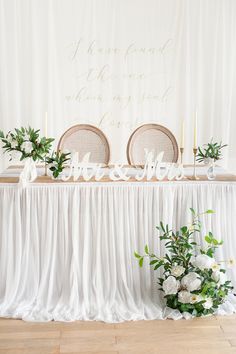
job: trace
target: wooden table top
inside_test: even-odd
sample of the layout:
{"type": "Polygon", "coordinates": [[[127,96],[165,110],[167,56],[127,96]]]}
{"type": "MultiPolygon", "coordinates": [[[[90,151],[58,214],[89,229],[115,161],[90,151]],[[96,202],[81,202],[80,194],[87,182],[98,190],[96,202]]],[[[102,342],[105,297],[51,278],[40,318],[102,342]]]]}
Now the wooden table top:
{"type": "MultiPolygon", "coordinates": [[[[78,183],[82,182],[87,183],[96,182],[94,183],[103,182],[117,182],[115,183],[124,182],[139,182],[132,175],[128,181],[118,180],[120,181],[114,181],[109,178],[109,176],[105,176],[99,181],[97,181],[93,178],[89,181],[86,182],[82,177],[75,181],[71,178],[65,182],[61,180],[57,180],[53,179],[49,176],[38,176],[35,181],[30,183],[36,184],[47,183],[51,184],[52,183],[57,184],[62,183],[78,183]]],[[[196,182],[206,181],[211,182],[236,182],[236,175],[228,173],[222,174],[219,173],[214,180],[210,181],[206,175],[200,175],[200,169],[199,172],[198,179],[194,180],[191,176],[185,176],[181,181],[172,180],[172,182],[196,182]]],[[[19,176],[2,176],[2,178],[0,174],[0,183],[10,183],[15,184],[19,182],[19,176]]],[[[147,181],[147,179],[144,179],[140,182],[171,182],[166,178],[160,181],[155,178],[150,179],[152,180],[147,181]]],[[[16,165],[10,165],[7,170],[17,169],[21,170],[24,166],[16,165]]],[[[200,168],[206,166],[198,163],[196,171],[200,168]]],[[[187,164],[183,168],[188,168],[193,167],[193,165],[187,164]]],[[[111,169],[115,165],[110,165],[106,167],[111,169]]],[[[126,167],[134,168],[134,166],[128,165],[123,166],[126,167]]],[[[37,165],[41,168],[45,166],[42,165],[37,165]]]]}
{"type": "MultiPolygon", "coordinates": [[[[55,180],[48,176],[39,176],[30,184],[38,184],[45,183],[50,184],[54,183],[58,184],[69,183],[80,183],[82,182],[87,183],[96,182],[94,183],[105,182],[111,182],[116,183],[123,182],[127,183],[132,182],[139,182],[133,177],[132,177],[127,181],[120,180],[118,181],[114,181],[112,180],[108,177],[104,177],[99,181],[95,181],[94,177],[89,181],[85,182],[83,178],[78,179],[77,181],[73,181],[73,178],[71,178],[67,181],[65,182],[61,180],[55,180]]],[[[206,176],[198,176],[198,180],[193,180],[192,177],[186,177],[179,181],[173,180],[171,181],[174,182],[199,182],[203,181],[214,182],[236,182],[236,175],[228,174],[230,175],[218,175],[213,181],[209,181],[206,176]]],[[[0,177],[0,183],[10,183],[15,184],[19,182],[19,177],[0,177]]],[[[147,179],[142,180],[141,182],[170,182],[167,178],[160,181],[159,181],[155,178],[150,179],[152,180],[147,181],[147,179]]]]}

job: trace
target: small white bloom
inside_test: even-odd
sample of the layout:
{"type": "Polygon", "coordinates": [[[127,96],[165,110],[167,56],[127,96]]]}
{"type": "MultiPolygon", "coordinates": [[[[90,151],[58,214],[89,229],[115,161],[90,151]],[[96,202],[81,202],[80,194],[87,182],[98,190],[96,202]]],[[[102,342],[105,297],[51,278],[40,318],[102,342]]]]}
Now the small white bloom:
{"type": "Polygon", "coordinates": [[[201,280],[198,274],[194,272],[191,272],[189,273],[183,277],[181,281],[181,285],[187,289],[189,292],[194,291],[199,289],[201,285],[201,280]]]}
{"type": "Polygon", "coordinates": [[[185,269],[183,266],[178,266],[178,265],[176,266],[172,266],[171,270],[171,274],[176,277],[178,277],[182,275],[184,273],[185,269]]]}
{"type": "Polygon", "coordinates": [[[30,140],[30,135],[29,134],[25,134],[25,140],[30,140]]]}
{"type": "Polygon", "coordinates": [[[13,139],[10,133],[9,132],[6,136],[6,140],[7,139],[9,143],[12,143],[13,139]]]}
{"type": "Polygon", "coordinates": [[[175,294],[176,294],[179,288],[180,284],[180,282],[174,278],[176,277],[170,276],[165,280],[164,281],[162,286],[164,291],[166,295],[175,294]]]}
{"type": "Polygon", "coordinates": [[[204,304],[203,302],[203,306],[205,309],[209,309],[213,306],[213,302],[211,298],[206,298],[204,304]]]}
{"type": "Polygon", "coordinates": [[[190,225],[189,228],[190,233],[191,232],[194,231],[195,228],[194,225],[190,225]]]}
{"type": "Polygon", "coordinates": [[[192,294],[190,297],[190,303],[192,304],[197,303],[201,301],[202,301],[202,297],[201,296],[196,294],[192,294]]]}
{"type": "Polygon", "coordinates": [[[67,149],[63,149],[62,152],[62,153],[67,154],[68,153],[72,153],[72,157],[73,155],[73,154],[71,150],[67,149]]]}
{"type": "Polygon", "coordinates": [[[13,148],[13,149],[17,147],[18,145],[17,141],[13,140],[11,142],[11,148],[13,148]]]}
{"type": "Polygon", "coordinates": [[[212,270],[215,271],[219,270],[220,268],[219,264],[215,263],[213,263],[211,267],[212,270]]]}
{"type": "Polygon", "coordinates": [[[204,254],[199,254],[193,261],[193,265],[198,268],[202,270],[206,269],[210,269],[212,266],[212,265],[216,263],[214,258],[212,258],[204,254]]]}
{"type": "Polygon", "coordinates": [[[229,267],[231,267],[235,266],[236,262],[235,263],[235,259],[232,259],[232,258],[227,261],[229,262],[227,262],[229,267]]]}
{"type": "Polygon", "coordinates": [[[33,146],[32,142],[30,142],[26,141],[28,142],[23,142],[21,146],[22,150],[26,151],[24,152],[28,154],[31,153],[32,149],[33,151],[33,146]]]}
{"type": "Polygon", "coordinates": [[[226,274],[222,272],[218,271],[216,271],[212,273],[212,279],[220,285],[223,285],[227,280],[226,274]]]}
{"type": "Polygon", "coordinates": [[[179,292],[178,295],[178,301],[185,304],[186,303],[190,303],[190,299],[191,295],[190,292],[183,290],[179,292]]]}

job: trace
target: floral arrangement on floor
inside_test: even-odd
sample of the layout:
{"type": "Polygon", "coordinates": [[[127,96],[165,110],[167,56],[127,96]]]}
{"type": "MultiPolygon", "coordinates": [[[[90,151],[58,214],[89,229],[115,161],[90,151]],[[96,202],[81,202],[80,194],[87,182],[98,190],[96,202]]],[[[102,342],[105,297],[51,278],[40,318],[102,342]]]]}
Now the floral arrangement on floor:
{"type": "Polygon", "coordinates": [[[66,166],[67,163],[70,159],[71,152],[65,153],[60,151],[56,151],[58,152],[54,152],[50,157],[47,157],[46,161],[49,167],[49,170],[52,171],[53,176],[54,178],[58,178],[59,176],[63,171],[66,166]]]}
{"type": "MultiPolygon", "coordinates": [[[[188,226],[184,226],[178,231],[170,230],[168,225],[164,226],[162,221],[157,228],[160,232],[160,240],[165,241],[165,246],[168,251],[163,258],[151,253],[147,245],[145,247],[145,255],[141,255],[136,252],[134,254],[142,268],[145,256],[150,259],[150,264],[156,270],[163,267],[163,273],[162,277],[158,278],[161,292],[163,291],[167,306],[172,309],[177,309],[182,313],[186,313],[198,317],[213,314],[224,301],[229,292],[233,289],[231,283],[226,277],[225,270],[221,262],[216,262],[214,255],[218,247],[222,246],[223,242],[216,239],[210,231],[205,237],[205,240],[207,245],[206,249],[202,249],[193,239],[193,234],[201,232],[201,223],[198,217],[203,214],[212,214],[213,210],[208,210],[204,213],[198,214],[191,208],[193,222],[188,226]]],[[[233,260],[228,262],[232,264],[233,260]]]]}
{"type": "Polygon", "coordinates": [[[211,160],[216,161],[221,159],[222,157],[222,149],[228,145],[226,144],[222,145],[222,142],[218,143],[217,142],[213,143],[213,138],[208,144],[204,144],[202,148],[200,147],[198,147],[197,159],[198,162],[202,162],[209,163],[211,160]]]}
{"type": "Polygon", "coordinates": [[[15,128],[14,131],[9,131],[6,135],[0,130],[0,139],[4,145],[2,147],[6,152],[10,153],[11,159],[17,159],[21,161],[28,158],[32,158],[34,162],[35,161],[44,161],[52,146],[53,138],[40,137],[39,132],[41,130],[35,130],[30,127],[26,128],[23,127],[19,129],[15,128]]]}

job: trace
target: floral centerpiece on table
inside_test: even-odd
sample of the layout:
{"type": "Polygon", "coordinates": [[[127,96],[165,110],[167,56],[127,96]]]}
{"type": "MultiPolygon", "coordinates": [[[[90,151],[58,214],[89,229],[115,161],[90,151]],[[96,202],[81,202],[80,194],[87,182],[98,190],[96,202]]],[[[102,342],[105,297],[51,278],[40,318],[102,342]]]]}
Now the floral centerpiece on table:
{"type": "Polygon", "coordinates": [[[53,152],[51,156],[49,157],[47,157],[46,161],[49,167],[49,169],[52,173],[54,178],[58,178],[61,173],[62,173],[66,166],[66,165],[70,159],[71,152],[66,152],[56,151],[58,152],[53,152]]]}
{"type": "Polygon", "coordinates": [[[13,131],[9,131],[6,135],[0,130],[0,139],[3,144],[2,148],[11,155],[10,160],[15,159],[22,161],[25,159],[30,158],[34,161],[44,161],[47,154],[49,154],[50,150],[52,146],[53,138],[40,137],[39,132],[41,130],[35,130],[30,127],[26,128],[23,127],[19,129],[15,128],[13,131]]]}
{"type": "MultiPolygon", "coordinates": [[[[150,264],[156,270],[163,267],[163,274],[159,279],[160,290],[163,291],[167,306],[172,309],[177,309],[182,313],[187,313],[198,317],[213,314],[224,301],[226,297],[232,288],[231,282],[226,277],[225,270],[220,263],[215,260],[214,256],[216,249],[224,243],[216,239],[210,231],[205,237],[207,245],[206,249],[202,249],[193,239],[194,233],[200,233],[201,225],[198,215],[191,209],[193,220],[191,226],[183,226],[179,231],[175,232],[161,222],[157,229],[161,232],[160,239],[164,241],[168,253],[162,258],[150,252],[147,245],[145,247],[145,255],[141,255],[135,252],[135,256],[139,261],[140,268],[142,267],[145,256],[150,259],[150,264]]],[[[204,214],[212,214],[213,210],[207,210],[204,214]]]]}
{"type": "Polygon", "coordinates": [[[226,144],[223,145],[221,141],[220,143],[216,142],[214,144],[213,139],[207,144],[204,144],[203,147],[198,147],[197,160],[198,162],[202,162],[207,163],[211,162],[212,159],[214,162],[220,160],[222,157],[222,149],[228,145],[226,144]]]}
{"type": "Polygon", "coordinates": [[[218,143],[217,142],[213,143],[213,138],[210,143],[203,145],[203,147],[198,147],[197,160],[199,162],[204,162],[204,164],[209,164],[210,166],[207,171],[207,176],[209,180],[213,180],[216,178],[215,163],[217,161],[221,159],[222,157],[222,149],[228,145],[224,144],[223,146],[222,142],[218,143]]]}

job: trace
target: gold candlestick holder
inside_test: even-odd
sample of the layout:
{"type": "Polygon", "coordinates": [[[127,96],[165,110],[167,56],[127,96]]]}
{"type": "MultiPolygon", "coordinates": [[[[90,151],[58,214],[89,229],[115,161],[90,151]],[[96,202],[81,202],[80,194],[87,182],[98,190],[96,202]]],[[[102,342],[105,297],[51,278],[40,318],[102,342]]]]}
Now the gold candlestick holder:
{"type": "Polygon", "coordinates": [[[201,179],[197,176],[196,171],[196,157],[198,149],[199,148],[193,148],[194,161],[194,165],[193,176],[191,177],[189,177],[189,179],[193,180],[197,180],[201,179]]]}
{"type": "Polygon", "coordinates": [[[180,160],[181,166],[183,163],[183,158],[184,148],[182,147],[180,147],[180,160]]]}

